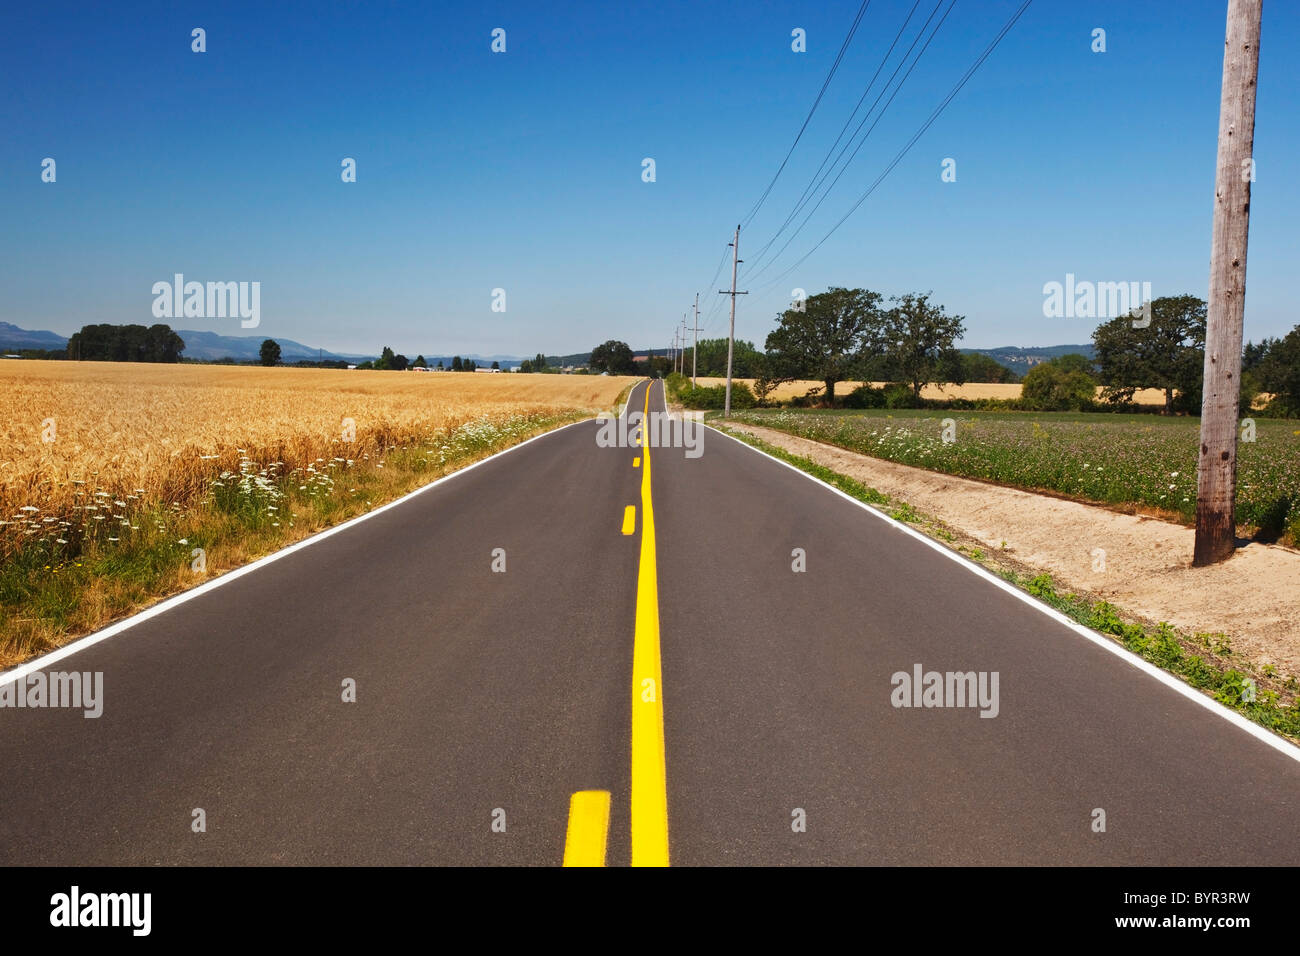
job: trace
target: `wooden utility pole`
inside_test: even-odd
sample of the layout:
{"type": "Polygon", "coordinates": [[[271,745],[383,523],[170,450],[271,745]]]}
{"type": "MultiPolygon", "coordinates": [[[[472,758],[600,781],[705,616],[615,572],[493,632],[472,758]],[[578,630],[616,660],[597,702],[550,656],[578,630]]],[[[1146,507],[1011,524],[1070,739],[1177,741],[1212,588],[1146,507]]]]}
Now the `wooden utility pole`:
{"type": "Polygon", "coordinates": [[[1262,0],[1229,0],[1223,67],[1205,353],[1195,537],[1193,565],[1200,567],[1224,561],[1234,553],[1235,544],[1236,465],[1247,246],[1253,161],[1252,157],[1262,0]]]}
{"type": "Polygon", "coordinates": [[[692,379],[692,387],[696,387],[697,358],[698,342],[698,332],[702,330],[698,327],[699,307],[698,309],[699,296],[698,291],[695,298],[693,329],[693,337],[692,360],[693,364],[692,379]]]}
{"type": "Polygon", "coordinates": [[[679,373],[684,374],[685,340],[685,335],[687,328],[686,317],[688,313],[684,313],[681,328],[681,356],[679,373]]]}
{"type": "Polygon", "coordinates": [[[729,417],[731,405],[732,377],[736,296],[748,292],[736,292],[737,268],[739,262],[738,255],[739,231],[741,226],[737,225],[733,244],[733,266],[731,288],[729,292],[725,290],[719,290],[719,294],[729,294],[731,298],[727,361],[726,384],[724,407],[724,418],[729,417]]]}

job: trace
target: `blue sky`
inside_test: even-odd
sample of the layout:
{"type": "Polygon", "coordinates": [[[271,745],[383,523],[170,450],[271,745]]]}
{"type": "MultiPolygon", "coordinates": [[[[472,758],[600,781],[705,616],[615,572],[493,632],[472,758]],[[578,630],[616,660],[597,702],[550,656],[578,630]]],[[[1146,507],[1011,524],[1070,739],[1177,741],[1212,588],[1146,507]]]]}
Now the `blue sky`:
{"type": "MultiPolygon", "coordinates": [[[[193,280],[261,282],[261,334],[349,352],[557,354],[585,350],[608,338],[663,347],[698,291],[705,292],[734,229],[766,187],[809,109],[858,9],[858,2],[660,2],[648,3],[11,4],[0,40],[0,256],[0,321],[68,333],[91,321],[152,323],[153,283],[181,272],[193,280]],[[340,181],[342,158],[357,159],[357,183],[340,181]],[[191,28],[207,30],[207,53],[191,52],[191,28]],[[40,182],[42,158],[57,160],[57,182],[40,182]],[[506,53],[490,52],[491,30],[506,29],[506,53]],[[806,30],[808,52],[791,51],[792,29],[806,30]],[[491,311],[493,288],[506,289],[506,312],[491,311]],[[656,182],[642,182],[642,158],[655,159],[656,182]]],[[[1077,3],[1037,0],[955,100],[859,210],[786,280],[769,283],[810,249],[881,172],[1018,6],[1019,0],[960,0],[841,180],[781,258],[764,274],[742,264],[736,335],[761,343],[794,287],[861,286],[892,294],[925,290],[967,320],[965,346],[1038,345],[1088,341],[1096,320],[1043,318],[1043,284],[1052,280],[1150,281],[1154,295],[1206,292],[1226,0],[1077,3]],[[956,159],[957,182],[941,182],[941,161],[956,159]],[[1106,53],[1091,52],[1096,27],[1106,29],[1106,53]]],[[[1298,323],[1292,292],[1300,198],[1297,182],[1300,16],[1294,4],[1266,3],[1261,48],[1245,336],[1281,335],[1298,323]]],[[[786,171],[741,237],[742,259],[769,240],[811,178],[913,4],[911,0],[874,0],[786,171]]],[[[704,295],[705,335],[726,334],[725,303],[704,295]]],[[[246,335],[236,319],[189,319],[171,324],[246,335]]],[[[904,47],[934,3],[922,0],[904,47]]]]}

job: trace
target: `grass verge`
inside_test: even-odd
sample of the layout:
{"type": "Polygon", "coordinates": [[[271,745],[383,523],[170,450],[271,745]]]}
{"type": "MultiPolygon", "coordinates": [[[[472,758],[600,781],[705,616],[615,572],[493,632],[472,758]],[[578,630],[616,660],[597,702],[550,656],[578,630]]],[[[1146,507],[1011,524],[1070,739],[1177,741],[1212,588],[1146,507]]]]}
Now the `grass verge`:
{"type": "Polygon", "coordinates": [[[546,431],[590,417],[586,410],[555,414],[520,414],[503,421],[472,421],[446,433],[392,447],[367,460],[335,459],[282,475],[275,463],[260,464],[243,457],[236,472],[226,471],[210,483],[200,504],[189,509],[156,507],[133,512],[128,519],[104,526],[112,531],[83,537],[51,535],[15,550],[0,565],[0,667],[8,667],[56,648],[158,601],[380,506],[448,474],[546,431]]]}

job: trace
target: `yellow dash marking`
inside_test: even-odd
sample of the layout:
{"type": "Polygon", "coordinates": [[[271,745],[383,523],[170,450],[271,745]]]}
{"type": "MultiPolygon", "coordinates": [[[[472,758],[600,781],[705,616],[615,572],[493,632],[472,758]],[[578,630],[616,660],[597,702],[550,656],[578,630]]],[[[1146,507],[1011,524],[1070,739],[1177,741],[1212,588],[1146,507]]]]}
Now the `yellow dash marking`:
{"type": "MultiPolygon", "coordinates": [[[[633,866],[669,866],[665,743],[663,717],[663,687],[660,652],[656,554],[651,489],[651,455],[646,445],[641,480],[642,524],[636,609],[632,688],[631,783],[631,862],[633,866]]],[[[650,386],[646,386],[645,411],[648,416],[650,386]]]]}
{"type": "Polygon", "coordinates": [[[571,796],[563,862],[563,867],[603,867],[605,863],[611,796],[608,791],[596,790],[577,791],[571,796]]]}
{"type": "Polygon", "coordinates": [[[629,505],[625,507],[621,531],[624,536],[633,535],[635,528],[635,505],[629,505]]]}
{"type": "Polygon", "coordinates": [[[640,467],[641,459],[638,457],[633,459],[633,467],[640,467]]]}

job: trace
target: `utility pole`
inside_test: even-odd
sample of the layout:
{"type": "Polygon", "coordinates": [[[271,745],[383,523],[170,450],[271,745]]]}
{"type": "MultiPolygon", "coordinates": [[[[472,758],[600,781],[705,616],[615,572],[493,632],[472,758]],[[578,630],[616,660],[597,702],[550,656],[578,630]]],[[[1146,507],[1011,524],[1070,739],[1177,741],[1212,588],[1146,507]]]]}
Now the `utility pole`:
{"type": "Polygon", "coordinates": [[[694,308],[695,316],[692,329],[693,333],[693,339],[692,358],[693,362],[692,381],[692,388],[696,386],[697,359],[698,343],[698,332],[702,330],[698,327],[699,308],[698,310],[699,294],[697,291],[696,295],[694,308]]]}
{"type": "Polygon", "coordinates": [[[1236,465],[1247,248],[1253,157],[1253,142],[1262,0],[1229,0],[1223,65],[1205,351],[1203,397],[1193,567],[1212,565],[1230,558],[1235,548],[1236,465]]]}
{"type": "Polygon", "coordinates": [[[731,405],[732,374],[736,301],[736,295],[748,293],[736,291],[737,267],[740,261],[738,258],[739,224],[736,228],[733,244],[733,266],[731,288],[730,292],[719,290],[719,294],[727,294],[731,295],[730,320],[728,343],[726,385],[724,408],[724,418],[729,417],[731,405]]]}
{"type": "Polygon", "coordinates": [[[681,329],[681,342],[682,348],[679,373],[684,374],[685,340],[685,336],[687,329],[686,317],[688,313],[684,313],[681,329]]]}

